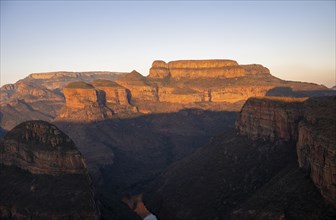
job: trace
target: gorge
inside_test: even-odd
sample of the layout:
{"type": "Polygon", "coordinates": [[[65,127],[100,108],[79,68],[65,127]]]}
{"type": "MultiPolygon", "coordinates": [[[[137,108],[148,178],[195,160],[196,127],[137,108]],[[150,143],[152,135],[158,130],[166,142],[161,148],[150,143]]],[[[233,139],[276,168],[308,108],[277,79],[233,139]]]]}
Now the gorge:
{"type": "MultiPolygon", "coordinates": [[[[271,75],[270,70],[258,64],[239,65],[235,60],[183,60],[167,62],[156,60],[152,65],[146,77],[135,71],[128,73],[104,72],[61,72],[33,74],[13,84],[1,87],[0,125],[5,135],[1,147],[2,156],[1,165],[5,169],[24,169],[32,175],[44,175],[57,176],[66,172],[72,175],[90,175],[93,193],[97,206],[94,218],[109,219],[142,219],[152,211],[160,220],[199,219],[256,219],[271,218],[300,219],[319,218],[332,219],[335,215],[335,165],[335,110],[335,92],[321,85],[281,80],[271,75]],[[65,154],[52,151],[46,154],[37,150],[42,146],[75,145],[78,151],[71,147],[65,154]],[[46,121],[20,123],[33,119],[46,121]],[[46,134],[41,131],[49,131],[58,138],[46,134]],[[46,126],[49,121],[56,128],[46,126]],[[22,134],[17,130],[27,129],[22,134]]],[[[0,216],[5,216],[6,212],[0,211],[0,216]]]]}

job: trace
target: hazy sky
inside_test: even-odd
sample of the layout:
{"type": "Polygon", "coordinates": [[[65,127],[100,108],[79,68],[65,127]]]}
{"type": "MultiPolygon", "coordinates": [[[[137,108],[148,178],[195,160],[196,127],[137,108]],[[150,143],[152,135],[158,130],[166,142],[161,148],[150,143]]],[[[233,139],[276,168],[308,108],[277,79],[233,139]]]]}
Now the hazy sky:
{"type": "Polygon", "coordinates": [[[168,61],[182,59],[233,59],[242,64],[259,63],[269,68],[274,76],[284,79],[313,82],[330,86],[335,85],[335,1],[318,1],[182,1],[56,1],[1,1],[1,84],[12,83],[33,72],[68,71],[86,71],[99,70],[128,72],[134,69],[147,76],[152,62],[157,59],[168,61]]]}

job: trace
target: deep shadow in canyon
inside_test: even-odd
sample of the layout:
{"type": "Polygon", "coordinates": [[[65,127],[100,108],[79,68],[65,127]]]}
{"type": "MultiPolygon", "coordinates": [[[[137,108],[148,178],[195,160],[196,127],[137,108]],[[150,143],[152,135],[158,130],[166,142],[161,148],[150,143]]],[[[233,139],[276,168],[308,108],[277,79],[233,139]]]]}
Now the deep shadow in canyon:
{"type": "Polygon", "coordinates": [[[96,194],[100,202],[102,215],[103,219],[115,218],[116,219],[137,219],[137,217],[120,199],[142,193],[145,187],[157,177],[171,164],[182,159],[191,154],[204,145],[215,135],[234,127],[234,123],[238,113],[236,112],[221,112],[209,111],[198,109],[185,109],[174,113],[168,113],[144,115],[136,117],[122,119],[118,118],[88,123],[80,123],[65,121],[54,121],[55,124],[72,138],[86,159],[96,190],[96,194]]]}
{"type": "Polygon", "coordinates": [[[170,220],[180,220],[191,219],[195,220],[214,219],[222,220],[229,219],[329,219],[336,217],[336,210],[326,203],[316,187],[307,174],[298,168],[295,143],[290,141],[286,142],[280,141],[273,142],[261,139],[253,141],[246,137],[238,134],[235,130],[231,129],[215,137],[207,144],[188,157],[171,165],[160,177],[147,186],[144,195],[144,201],[146,205],[159,219],[170,220]]]}

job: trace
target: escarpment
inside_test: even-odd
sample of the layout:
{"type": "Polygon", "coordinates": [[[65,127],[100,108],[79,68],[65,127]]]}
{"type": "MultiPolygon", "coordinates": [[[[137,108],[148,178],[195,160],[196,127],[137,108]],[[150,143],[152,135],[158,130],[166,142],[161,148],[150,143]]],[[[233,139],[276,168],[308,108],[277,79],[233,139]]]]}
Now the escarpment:
{"type": "Polygon", "coordinates": [[[315,184],[320,190],[324,198],[336,207],[336,130],[336,119],[335,115],[336,109],[336,96],[332,97],[325,97],[317,99],[309,99],[305,104],[305,114],[303,119],[299,122],[298,129],[297,152],[299,165],[308,173],[315,184]]]}
{"type": "Polygon", "coordinates": [[[95,203],[93,191],[91,187],[91,181],[83,158],[81,154],[77,149],[73,141],[65,134],[55,126],[47,122],[41,121],[28,121],[17,126],[6,134],[4,138],[0,143],[0,186],[0,218],[3,219],[62,219],[66,218],[73,219],[99,219],[99,213],[95,203]]]}
{"type": "MultiPolygon", "coordinates": [[[[186,108],[198,108],[218,111],[224,109],[238,111],[246,100],[251,97],[264,96],[269,94],[287,94],[289,89],[292,96],[307,96],[299,90],[310,91],[312,96],[316,90],[331,92],[322,86],[306,83],[291,82],[283,81],[271,75],[269,70],[261,65],[256,64],[244,65],[239,65],[236,61],[230,60],[186,60],[172,61],[167,63],[161,60],[153,61],[149,76],[145,77],[136,71],[121,76],[114,82],[106,80],[96,80],[90,83],[91,88],[80,88],[78,81],[76,89],[76,83],[69,84],[64,90],[64,94],[66,98],[66,106],[73,108],[85,108],[100,104],[101,108],[93,108],[93,116],[86,111],[86,114],[80,118],[89,118],[92,120],[99,120],[111,117],[111,112],[101,106],[108,107],[114,114],[123,115],[138,113],[156,113],[176,111],[186,108]],[[99,97],[101,93],[102,98],[99,97]]],[[[74,115],[70,110],[63,109],[58,118],[70,118],[74,115]]]]}
{"type": "Polygon", "coordinates": [[[135,71],[128,73],[102,72],[59,72],[32,74],[14,84],[1,87],[0,94],[2,99],[1,106],[1,127],[7,130],[11,129],[17,124],[26,120],[42,119],[48,121],[55,119],[84,120],[92,121],[103,120],[115,116],[127,117],[133,114],[144,113],[160,113],[175,112],[187,108],[200,108],[205,110],[222,111],[220,110],[239,111],[246,100],[251,97],[268,95],[302,97],[336,94],[324,86],[308,83],[284,81],[271,75],[270,70],[259,64],[242,65],[233,60],[180,60],[167,62],[160,60],[154,61],[147,77],[135,71]],[[85,88],[85,83],[90,84],[89,88],[85,88]],[[16,114],[12,113],[15,108],[16,114]]]}
{"type": "Polygon", "coordinates": [[[336,206],[336,121],[335,117],[336,107],[336,96],[304,99],[290,98],[253,98],[248,100],[245,104],[236,123],[236,126],[240,133],[249,137],[255,140],[259,138],[275,141],[274,140],[292,141],[296,143],[296,147],[299,166],[308,173],[314,183],[319,189],[322,195],[327,201],[336,206]]]}

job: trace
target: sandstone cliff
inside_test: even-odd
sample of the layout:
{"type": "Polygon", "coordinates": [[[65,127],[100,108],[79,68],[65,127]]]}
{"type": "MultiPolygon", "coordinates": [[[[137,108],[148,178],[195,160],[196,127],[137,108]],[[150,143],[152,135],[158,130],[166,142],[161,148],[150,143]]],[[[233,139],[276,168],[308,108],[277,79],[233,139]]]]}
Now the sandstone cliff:
{"type": "Polygon", "coordinates": [[[73,219],[98,219],[99,213],[94,200],[94,196],[84,160],[82,156],[75,146],[72,140],[55,126],[43,121],[29,121],[16,126],[13,130],[9,131],[0,143],[0,186],[0,219],[54,219],[58,220],[66,218],[73,219]]]}
{"type": "Polygon", "coordinates": [[[95,89],[92,85],[84,82],[74,82],[69,84],[65,87],[63,91],[66,99],[66,105],[62,108],[60,113],[58,117],[60,119],[65,118],[69,120],[91,121],[98,120],[102,120],[109,117],[113,114],[112,110],[106,107],[106,93],[95,89]]]}
{"type": "Polygon", "coordinates": [[[133,71],[132,72],[116,80],[117,83],[130,90],[131,98],[132,100],[137,101],[158,101],[157,92],[157,86],[149,81],[148,81],[146,77],[142,76],[139,72],[133,71]]]}
{"type": "Polygon", "coordinates": [[[123,87],[112,81],[108,80],[104,80],[98,79],[100,80],[96,80],[91,83],[96,89],[102,90],[105,94],[106,102],[109,103],[117,104],[122,105],[127,105],[129,104],[128,95],[127,89],[123,87]]]}
{"type": "Polygon", "coordinates": [[[236,127],[242,135],[246,135],[254,140],[260,138],[273,141],[276,140],[292,141],[296,142],[297,153],[299,166],[305,170],[319,189],[323,197],[336,207],[336,136],[336,123],[335,119],[336,105],[336,96],[330,97],[325,97],[305,99],[289,98],[253,98],[248,100],[245,104],[236,123],[236,127]]]}
{"type": "Polygon", "coordinates": [[[308,173],[315,184],[320,190],[324,198],[336,207],[336,119],[335,115],[336,109],[336,97],[325,97],[317,99],[311,99],[306,102],[304,106],[305,108],[305,114],[303,120],[299,122],[298,131],[297,153],[299,165],[308,173]]]}
{"type": "Polygon", "coordinates": [[[236,61],[228,60],[181,60],[179,61],[172,61],[167,64],[163,61],[154,61],[151,69],[150,70],[150,77],[155,78],[163,78],[169,76],[175,79],[180,79],[187,78],[191,79],[196,78],[229,78],[243,76],[245,75],[244,69],[240,67],[236,61]]]}
{"type": "Polygon", "coordinates": [[[251,98],[244,104],[237,121],[236,126],[240,133],[240,134],[245,135],[254,140],[260,138],[265,138],[274,141],[275,139],[279,139],[287,141],[292,140],[297,140],[298,128],[297,130],[298,123],[302,117],[303,113],[303,107],[302,103],[307,99],[303,98],[289,98],[267,97],[261,97],[257,98],[251,98]]]}

